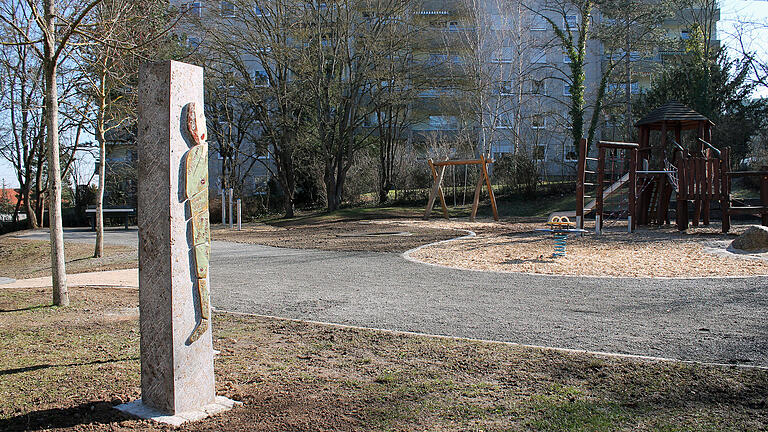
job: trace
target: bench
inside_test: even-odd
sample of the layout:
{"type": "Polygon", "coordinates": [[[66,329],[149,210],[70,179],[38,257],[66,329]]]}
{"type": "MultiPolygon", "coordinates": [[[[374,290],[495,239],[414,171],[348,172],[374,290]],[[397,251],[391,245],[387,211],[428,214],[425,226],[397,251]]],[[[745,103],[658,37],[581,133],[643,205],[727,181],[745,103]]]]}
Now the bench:
{"type": "MultiPolygon", "coordinates": [[[[103,208],[103,217],[106,221],[107,218],[122,218],[124,222],[125,229],[127,230],[129,226],[129,219],[131,216],[135,216],[136,212],[134,208],[103,208]]],[[[96,208],[89,208],[84,211],[91,221],[91,227],[92,231],[96,231],[96,208]]]]}

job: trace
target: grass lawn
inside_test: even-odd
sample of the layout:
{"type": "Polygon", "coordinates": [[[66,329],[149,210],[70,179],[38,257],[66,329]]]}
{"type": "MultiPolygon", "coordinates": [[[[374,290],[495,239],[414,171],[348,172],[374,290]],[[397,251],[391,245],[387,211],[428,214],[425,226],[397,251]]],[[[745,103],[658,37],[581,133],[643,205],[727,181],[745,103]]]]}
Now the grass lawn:
{"type": "MultiPolygon", "coordinates": [[[[18,279],[50,276],[51,272],[50,249],[50,242],[43,240],[24,240],[1,236],[0,241],[0,276],[18,279]]],[[[126,246],[105,245],[103,258],[93,258],[94,244],[76,243],[66,242],[65,247],[66,264],[67,274],[97,271],[136,268],[138,256],[135,248],[126,246]]]]}
{"type": "MultiPolygon", "coordinates": [[[[325,223],[385,219],[423,219],[427,198],[421,203],[413,203],[401,205],[387,205],[383,206],[367,205],[343,208],[332,212],[328,212],[322,209],[296,212],[297,216],[289,219],[283,218],[279,215],[270,215],[255,221],[276,226],[287,227],[298,225],[307,225],[315,223],[325,223]]],[[[575,193],[551,193],[539,196],[532,199],[519,194],[501,195],[496,190],[498,211],[501,218],[511,218],[528,217],[539,218],[548,216],[553,211],[573,210],[575,206],[575,193]]],[[[446,190],[446,198],[449,216],[453,218],[466,218],[470,216],[472,208],[470,195],[465,205],[452,205],[452,198],[446,190]]],[[[492,217],[490,202],[484,194],[478,209],[478,217],[492,217]]],[[[440,201],[436,200],[430,217],[439,218],[443,216],[440,201]]]]}
{"type": "MultiPolygon", "coordinates": [[[[217,392],[245,403],[229,413],[182,427],[181,430],[318,431],[324,430],[395,431],[453,431],[457,430],[494,431],[677,431],[766,430],[768,426],[768,371],[621,359],[471,341],[407,335],[221,313],[214,314],[214,347],[222,352],[216,359],[217,392]]],[[[136,289],[71,289],[72,307],[49,307],[49,289],[0,289],[0,352],[0,430],[59,428],[63,430],[158,430],[159,425],[127,418],[110,407],[140,397],[139,337],[136,289]]]]}

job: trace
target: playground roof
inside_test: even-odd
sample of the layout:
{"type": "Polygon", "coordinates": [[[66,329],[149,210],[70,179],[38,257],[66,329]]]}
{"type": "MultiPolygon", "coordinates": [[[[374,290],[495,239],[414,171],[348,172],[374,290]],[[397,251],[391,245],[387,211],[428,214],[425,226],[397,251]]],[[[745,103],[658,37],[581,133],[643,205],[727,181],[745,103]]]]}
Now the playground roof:
{"type": "Polygon", "coordinates": [[[668,127],[675,127],[679,126],[683,129],[696,129],[702,121],[711,125],[715,125],[707,117],[680,103],[675,101],[671,101],[666,104],[653,110],[635,124],[636,127],[643,126],[647,126],[653,129],[660,129],[665,122],[668,127]]]}

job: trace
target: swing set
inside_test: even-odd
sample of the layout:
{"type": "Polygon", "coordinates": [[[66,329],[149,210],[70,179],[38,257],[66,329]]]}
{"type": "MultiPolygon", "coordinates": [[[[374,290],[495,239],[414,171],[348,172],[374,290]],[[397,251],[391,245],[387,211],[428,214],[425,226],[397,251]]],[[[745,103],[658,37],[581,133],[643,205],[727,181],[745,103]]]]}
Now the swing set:
{"type": "Polygon", "coordinates": [[[446,219],[449,219],[448,211],[442,187],[442,183],[444,178],[446,167],[451,166],[461,166],[478,165],[480,173],[474,193],[473,205],[470,220],[475,221],[480,196],[484,183],[487,188],[495,221],[499,220],[496,202],[490,181],[488,173],[487,165],[495,162],[491,159],[487,159],[482,154],[479,159],[473,160],[454,160],[434,161],[428,158],[428,163],[430,167],[433,178],[433,182],[424,216],[425,219],[429,219],[433,209],[436,198],[439,197],[442,207],[443,214],[446,219]]]}

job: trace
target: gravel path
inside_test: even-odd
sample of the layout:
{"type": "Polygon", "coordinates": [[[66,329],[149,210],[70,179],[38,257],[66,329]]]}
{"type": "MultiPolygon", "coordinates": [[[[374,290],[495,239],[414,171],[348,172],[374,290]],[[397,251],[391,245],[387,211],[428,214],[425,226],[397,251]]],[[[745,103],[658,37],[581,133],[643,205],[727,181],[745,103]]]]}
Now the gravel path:
{"type": "Polygon", "coordinates": [[[212,292],[214,306],[220,309],[352,325],[567,348],[666,357],[688,360],[768,366],[768,289],[765,278],[677,279],[584,278],[477,272],[442,268],[405,261],[399,253],[333,252],[271,248],[264,246],[218,242],[214,244],[212,262],[212,292]]]}
{"type": "MultiPolygon", "coordinates": [[[[407,261],[400,254],[367,252],[334,252],[288,249],[216,241],[213,245],[211,273],[213,303],[218,309],[353,325],[567,348],[666,357],[688,360],[768,366],[768,278],[676,279],[586,278],[468,271],[436,267],[407,261]]],[[[108,243],[129,244],[136,241],[136,231],[114,230],[105,237],[108,243]]],[[[67,240],[88,241],[91,233],[67,230],[67,240]]]]}

